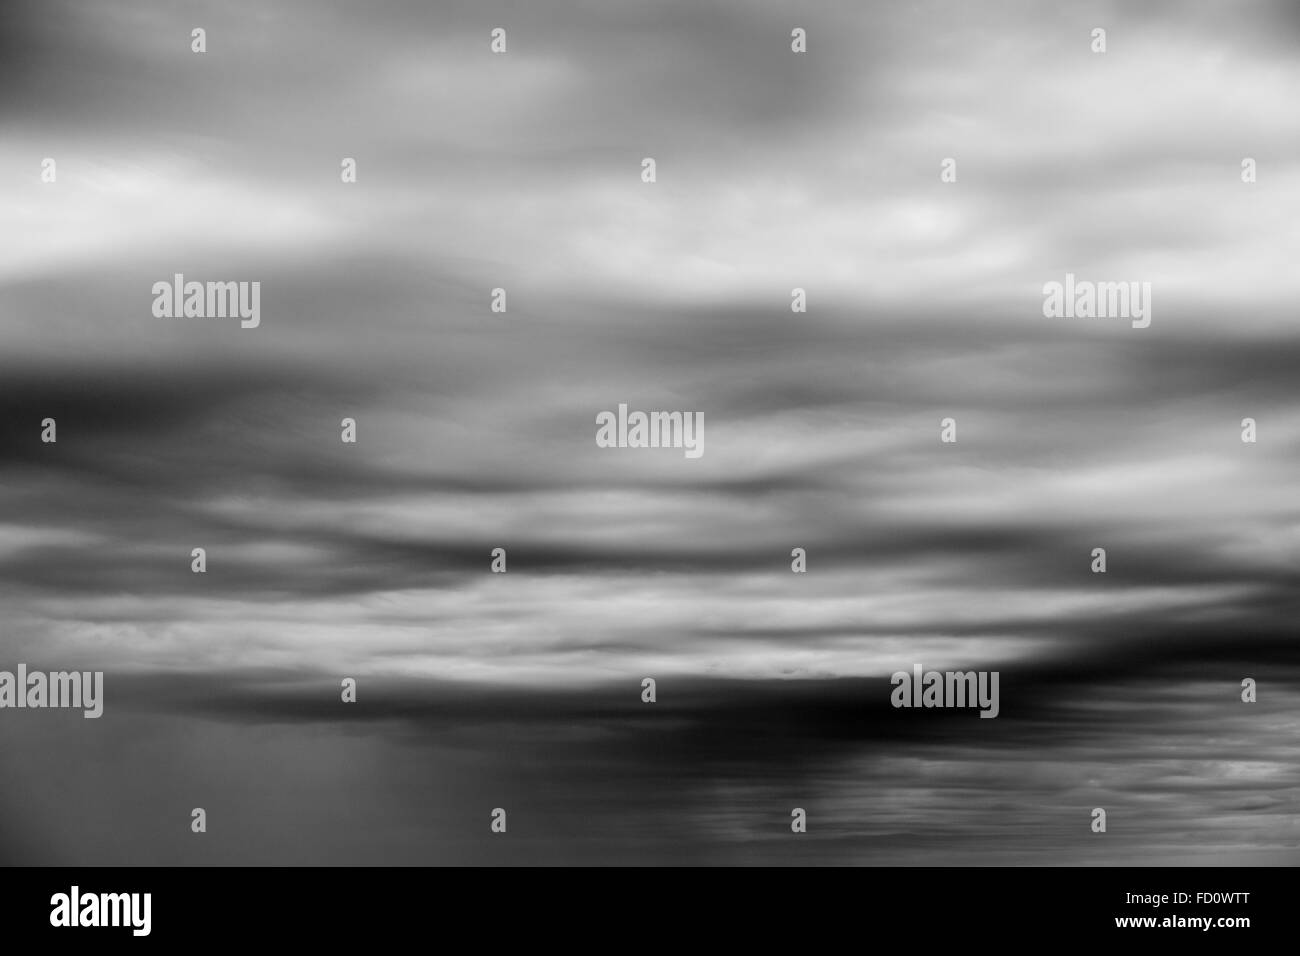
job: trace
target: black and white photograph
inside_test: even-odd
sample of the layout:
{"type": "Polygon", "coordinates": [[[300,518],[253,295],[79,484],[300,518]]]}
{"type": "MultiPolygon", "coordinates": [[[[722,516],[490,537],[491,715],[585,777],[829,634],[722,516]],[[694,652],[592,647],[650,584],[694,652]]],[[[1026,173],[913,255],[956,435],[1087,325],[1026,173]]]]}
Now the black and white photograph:
{"type": "Polygon", "coordinates": [[[1059,904],[1112,939],[1254,945],[1248,875],[1300,864],[1300,5],[1293,0],[1048,0],[3,0],[0,35],[0,864],[14,884],[49,876],[14,920],[75,944],[147,936],[186,942],[202,935],[160,896],[173,880],[342,879],[418,869],[641,869],[869,868],[879,884],[942,868],[973,884],[1106,876],[1108,889],[1059,904]],[[1124,881],[1136,866],[1190,875],[1124,881]]]}

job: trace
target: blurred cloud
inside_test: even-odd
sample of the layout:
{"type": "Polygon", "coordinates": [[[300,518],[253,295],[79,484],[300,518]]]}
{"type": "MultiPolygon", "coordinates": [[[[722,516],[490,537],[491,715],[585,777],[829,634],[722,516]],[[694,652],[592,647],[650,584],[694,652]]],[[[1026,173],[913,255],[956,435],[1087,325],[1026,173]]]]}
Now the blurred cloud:
{"type": "MultiPolygon", "coordinates": [[[[118,837],[58,844],[58,859],[172,861],[182,852],[148,822],[193,791],[221,793],[248,830],[215,860],[410,860],[455,829],[416,812],[434,789],[454,820],[505,787],[552,828],[514,859],[771,861],[764,835],[812,791],[830,828],[810,858],[836,862],[1115,861],[1075,836],[1092,805],[1113,805],[1125,861],[1294,852],[1296,660],[1289,646],[1300,601],[1296,298],[1299,21],[1290,3],[1214,4],[992,4],[564,3],[95,3],[18,1],[0,13],[0,271],[0,595],[7,609],[2,661],[103,668],[111,674],[105,729],[0,721],[16,762],[110,746],[81,776],[126,806],[159,773],[158,794],[118,837]],[[1014,673],[999,721],[921,721],[888,709],[881,679],[915,661],[1014,673]],[[596,449],[595,414],[620,404],[704,412],[706,455],[596,449]],[[262,282],[263,326],[152,317],[150,286],[172,277],[262,282]],[[1065,274],[1153,283],[1154,322],[1043,318],[1041,287],[1065,274]],[[350,801],[402,820],[365,850],[349,837],[304,849],[350,801]],[[372,724],[339,719],[336,675],[360,676],[388,707],[372,724]],[[264,807],[223,780],[244,759],[300,795],[264,807]],[[583,813],[639,813],[644,829],[615,847],[581,831],[583,813]],[[540,797],[541,759],[501,743],[529,727],[566,782],[540,797]],[[347,784],[321,765],[342,741],[370,777],[347,784]],[[646,718],[636,688],[650,674],[677,685],[646,718]],[[1237,703],[1234,687],[1248,673],[1269,688],[1254,709],[1237,703]],[[625,782],[668,787],[660,803],[621,796],[625,782]],[[316,808],[301,831],[268,835],[307,802],[316,808]],[[507,56],[487,52],[493,26],[509,30],[507,56]],[[275,725],[254,743],[240,736],[241,720],[275,725]],[[808,29],[809,54],[789,53],[791,27],[808,29]],[[509,550],[509,574],[487,572],[494,547],[509,550]],[[807,548],[809,574],[790,574],[791,548],[807,548]],[[1107,576],[1088,572],[1092,548],[1108,549],[1107,576]],[[208,54],[189,53],[191,27],[208,30],[208,54]],[[358,420],[358,445],[338,441],[342,417],[358,420]],[[208,549],[208,574],[189,572],[191,548],[208,549]],[[1095,25],[1109,30],[1105,56],[1087,50],[1095,25]],[[358,183],[339,183],[342,157],[358,159],[358,183]],[[643,156],[658,159],[658,183],[638,181],[643,156]],[[947,415],[958,419],[957,445],[936,440],[947,415]],[[806,288],[810,312],[790,313],[791,288],[806,288]],[[1239,182],[1244,156],[1259,160],[1259,182],[1239,182]],[[1242,418],[1258,419],[1259,443],[1239,441],[1242,418]],[[477,724],[485,711],[515,714],[509,727],[477,724]],[[488,310],[496,286],[508,288],[509,313],[488,310]],[[58,444],[39,441],[44,417],[58,419],[58,444]],[[939,183],[943,158],[958,160],[958,183],[939,183]],[[58,160],[57,184],[39,181],[45,156],[58,160]],[[176,755],[211,745],[211,765],[176,755]],[[423,746],[427,768],[400,769],[423,746]]],[[[79,807],[27,783],[2,808],[52,831],[79,807]]],[[[499,860],[467,837],[445,861],[499,860]]],[[[36,858],[7,824],[0,836],[17,859],[36,858]]]]}

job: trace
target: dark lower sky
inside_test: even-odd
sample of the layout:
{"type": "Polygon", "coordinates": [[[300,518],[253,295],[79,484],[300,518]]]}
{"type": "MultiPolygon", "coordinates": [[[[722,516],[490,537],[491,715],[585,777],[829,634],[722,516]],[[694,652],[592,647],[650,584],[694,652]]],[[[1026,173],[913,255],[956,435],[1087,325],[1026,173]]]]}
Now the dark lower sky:
{"type": "Polygon", "coordinates": [[[0,668],[104,670],[105,715],[0,709],[0,861],[23,863],[1300,863],[1300,548],[1296,202],[1300,195],[1300,17],[1294,4],[942,2],[240,2],[10,0],[0,23],[0,668]],[[1000,671],[1000,715],[890,708],[890,674],[914,666],[1000,671]],[[174,277],[261,282],[261,322],[154,316],[151,286],[174,277]],[[619,407],[702,413],[705,451],[597,448],[596,415],[619,407]],[[1043,285],[1078,278],[1152,284],[1151,320],[1044,317],[1043,285]],[[489,833],[492,808],[508,809],[508,834],[489,833]],[[808,833],[790,833],[791,808],[808,809],[808,833]],[[190,833],[191,808],[208,810],[208,833],[190,833]],[[791,549],[807,549],[808,573],[791,574],[791,549]],[[490,573],[492,549],[508,550],[508,573],[490,573]],[[1107,808],[1107,833],[1089,831],[1092,808],[1107,808]],[[340,442],[342,418],[357,420],[357,444],[340,442]],[[358,680],[357,703],[340,701],[342,678],[358,680]],[[1258,681],[1258,702],[1240,701],[1242,678],[1258,681]],[[656,703],[641,703],[642,678],[658,680],[656,703]],[[41,442],[42,419],[57,419],[57,444],[41,442]],[[194,547],[207,549],[207,573],[190,572],[194,547]],[[494,27],[507,30],[507,53],[490,52],[494,27]]]}

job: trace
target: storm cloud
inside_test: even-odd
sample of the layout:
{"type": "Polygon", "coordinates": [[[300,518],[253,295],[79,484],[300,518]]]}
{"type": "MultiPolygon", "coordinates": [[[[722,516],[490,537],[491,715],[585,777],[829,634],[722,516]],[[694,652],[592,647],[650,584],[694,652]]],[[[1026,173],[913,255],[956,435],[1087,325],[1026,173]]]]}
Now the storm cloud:
{"type": "Polygon", "coordinates": [[[1109,3],[598,3],[18,2],[0,12],[0,601],[0,667],[104,669],[105,717],[0,711],[0,858],[27,863],[743,863],[1296,862],[1300,411],[1296,202],[1300,200],[1300,22],[1291,3],[1109,3]],[[888,676],[913,666],[1001,671],[1002,715],[892,709],[888,676]],[[619,406],[702,412],[706,453],[597,448],[596,415],[619,406]],[[260,281],[262,322],[154,316],[150,288],[178,273],[195,280],[260,281]],[[1044,317],[1042,288],[1065,277],[1152,283],[1153,320],[1044,317]],[[221,837],[195,847],[187,820],[204,805],[221,837]],[[491,840],[488,811],[511,810],[511,844],[491,840]],[[808,839],[789,845],[789,811],[809,809],[808,839]],[[1089,810],[1108,807],[1108,837],[1088,832],[1089,810]],[[489,52],[492,28],[508,30],[508,53],[489,52]],[[339,701],[341,678],[358,679],[357,703],[339,701]],[[507,549],[508,574],[490,573],[492,549],[507,549]],[[340,442],[341,419],[356,419],[357,444],[340,442]],[[1259,703],[1240,701],[1244,677],[1258,681],[1259,703]],[[807,29],[808,52],[790,51],[792,28],[807,29]],[[192,28],[207,30],[207,53],[190,52],[192,28]],[[791,574],[793,548],[806,549],[808,573],[791,574]],[[344,157],[357,160],[357,183],[339,181],[344,157]],[[659,682],[654,705],[640,701],[643,677],[659,682]],[[1089,49],[1094,27],[1107,29],[1107,53],[1089,49]]]}

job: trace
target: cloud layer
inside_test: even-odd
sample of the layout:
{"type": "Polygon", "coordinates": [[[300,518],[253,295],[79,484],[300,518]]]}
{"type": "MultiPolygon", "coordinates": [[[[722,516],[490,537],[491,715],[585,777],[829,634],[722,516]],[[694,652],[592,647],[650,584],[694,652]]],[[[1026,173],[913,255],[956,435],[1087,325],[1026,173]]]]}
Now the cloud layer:
{"type": "Polygon", "coordinates": [[[108,703],[101,722],[5,712],[3,761],[28,769],[4,799],[0,851],[18,861],[83,862],[781,862],[791,806],[817,820],[793,859],[808,862],[1294,861],[1299,537],[1295,202],[1300,198],[1297,20],[1292,4],[1258,2],[1248,17],[1214,4],[781,4],[420,4],[9,3],[0,18],[0,204],[0,501],[1,664],[106,670],[108,703]],[[890,709],[887,675],[915,664],[1002,670],[1003,715],[995,722],[890,709]],[[596,448],[595,415],[619,405],[703,412],[705,455],[596,448]],[[153,317],[151,284],[173,277],[262,282],[262,323],[153,317]],[[1041,287],[1065,276],[1153,283],[1153,320],[1044,318],[1041,287]],[[187,810],[219,807],[224,848],[193,850],[187,810]],[[488,843],[486,811],[509,801],[524,836],[509,850],[488,843]],[[1115,807],[1106,844],[1086,831],[1091,807],[1115,807]],[[362,681],[354,710],[337,702],[341,676],[362,681]],[[40,772],[75,756],[61,791],[40,772]],[[1238,701],[1244,676],[1260,681],[1258,705],[1238,701]],[[643,676],[661,681],[653,708],[638,699],[643,676]],[[494,26],[508,29],[508,54],[488,52],[494,26]],[[339,442],[341,418],[357,419],[358,444],[339,442]],[[808,53],[790,52],[792,27],[808,29],[808,53]],[[342,157],[357,159],[358,183],[340,183],[342,157]],[[208,53],[189,52],[193,27],[207,29],[208,53]],[[190,573],[192,548],[207,549],[208,573],[190,573]],[[807,549],[808,574],[790,574],[794,547],[807,549]],[[508,550],[509,573],[488,572],[496,547],[508,550]],[[1107,53],[1089,51],[1093,27],[1108,29],[1107,53]],[[957,444],[938,441],[944,417],[957,419],[957,444]],[[1242,158],[1258,161],[1258,183],[1241,183],[1242,158]],[[640,182],[642,158],[657,159],[658,182],[640,182]],[[790,312],[794,287],[807,290],[809,312],[790,312]],[[508,289],[508,313],[490,311],[495,287],[508,289]],[[44,418],[57,419],[58,444],[40,441],[44,418]],[[57,160],[57,183],[41,183],[42,158],[57,160]],[[1089,571],[1096,547],[1108,550],[1107,574],[1089,571]],[[1258,443],[1239,440],[1245,417],[1258,421],[1258,443]],[[944,158],[957,160],[957,183],[939,182],[944,158]]]}

